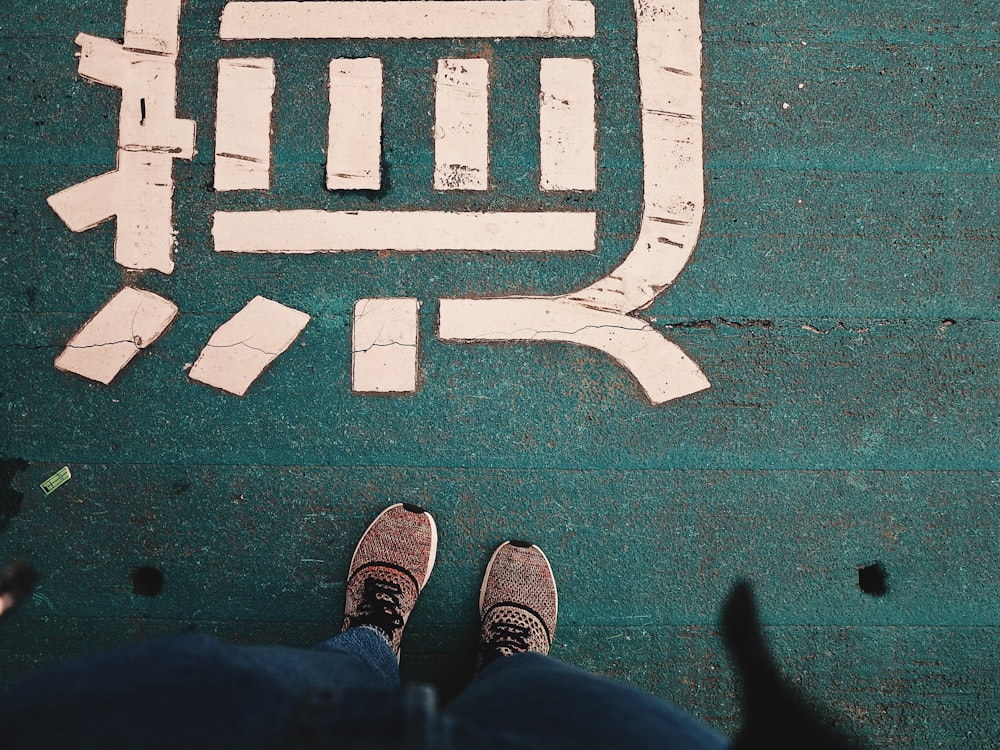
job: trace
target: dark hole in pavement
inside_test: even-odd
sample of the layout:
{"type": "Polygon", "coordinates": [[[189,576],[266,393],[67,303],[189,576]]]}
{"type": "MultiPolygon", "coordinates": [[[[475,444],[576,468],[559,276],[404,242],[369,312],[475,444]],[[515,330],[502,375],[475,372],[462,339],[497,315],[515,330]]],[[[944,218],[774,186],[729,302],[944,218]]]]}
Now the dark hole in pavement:
{"type": "Polygon", "coordinates": [[[142,596],[154,597],[158,595],[162,589],[164,581],[164,577],[162,572],[156,568],[147,566],[134,568],[132,576],[133,593],[142,596]]]}
{"type": "Polygon", "coordinates": [[[865,593],[874,596],[882,596],[886,594],[888,590],[887,583],[888,574],[881,562],[877,561],[869,565],[858,567],[858,586],[865,593]]]}

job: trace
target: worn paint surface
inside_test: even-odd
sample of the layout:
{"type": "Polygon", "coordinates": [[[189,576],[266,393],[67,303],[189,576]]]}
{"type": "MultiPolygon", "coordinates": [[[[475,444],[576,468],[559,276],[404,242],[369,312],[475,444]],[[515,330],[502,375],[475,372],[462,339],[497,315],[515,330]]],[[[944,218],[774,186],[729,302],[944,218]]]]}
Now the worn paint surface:
{"type": "Polygon", "coordinates": [[[125,287],[94,315],[73,337],[54,362],[58,370],[75,373],[106,385],[141,351],[159,338],[177,315],[177,306],[151,292],[125,287]]]}
{"type": "Polygon", "coordinates": [[[223,59],[219,61],[215,146],[215,167],[214,186],[215,190],[268,189],[270,185],[271,139],[271,118],[275,85],[273,60],[269,58],[223,59]]]}
{"type": "MultiPolygon", "coordinates": [[[[0,209],[0,559],[29,555],[43,575],[35,600],[0,620],[3,684],[40,663],[133,639],[192,628],[239,640],[307,644],[327,635],[341,615],[344,573],[356,536],[388,501],[420,502],[435,512],[441,536],[440,561],[413,618],[403,659],[404,676],[456,689],[471,671],[479,577],[495,543],[509,535],[527,536],[547,550],[561,587],[556,655],[669,697],[727,731],[737,722],[731,679],[714,627],[718,604],[732,579],[753,577],[779,657],[802,686],[831,702],[880,747],[995,746],[998,733],[998,520],[1000,299],[997,37],[992,2],[883,2],[868,6],[723,0],[701,5],[705,210],[695,253],[641,316],[699,365],[712,387],[653,408],[624,371],[595,349],[560,343],[457,344],[440,340],[441,299],[561,295],[606,276],[632,249],[643,221],[644,167],[635,15],[630,2],[597,2],[594,38],[403,41],[392,55],[380,41],[219,41],[220,2],[189,0],[180,15],[175,118],[199,123],[193,160],[172,158],[174,273],[129,273],[115,259],[115,224],[72,234],[45,199],[116,165],[121,93],[78,76],[76,33],[122,40],[124,3],[35,1],[19,5],[0,28],[3,72],[0,209]],[[479,210],[593,212],[600,217],[593,253],[355,253],[295,255],[213,253],[214,211],[469,211],[468,193],[433,191],[434,73],[439,59],[490,60],[490,175],[479,210]],[[599,189],[590,194],[539,192],[539,68],[543,56],[594,60],[599,189]],[[218,60],[243,57],[275,59],[271,191],[213,192],[218,60]],[[331,194],[325,186],[329,116],[325,86],[331,59],[380,56],[384,62],[384,148],[380,191],[331,194]],[[218,328],[258,294],[313,316],[309,325],[242,398],[190,383],[185,371],[218,328]],[[90,316],[127,284],[176,302],[182,314],[107,387],[55,369],[52,362],[90,316]],[[351,392],[352,324],[356,299],[419,298],[420,388],[409,396],[369,397],[351,392]],[[877,560],[888,570],[889,593],[876,599],[857,589],[857,567],[877,560]],[[153,599],[132,594],[131,569],[144,564],[164,571],[164,591],[153,599]],[[74,479],[47,499],[38,485],[64,465],[74,479]]],[[[634,287],[593,289],[572,299],[621,312],[635,300],[634,287]]]]}

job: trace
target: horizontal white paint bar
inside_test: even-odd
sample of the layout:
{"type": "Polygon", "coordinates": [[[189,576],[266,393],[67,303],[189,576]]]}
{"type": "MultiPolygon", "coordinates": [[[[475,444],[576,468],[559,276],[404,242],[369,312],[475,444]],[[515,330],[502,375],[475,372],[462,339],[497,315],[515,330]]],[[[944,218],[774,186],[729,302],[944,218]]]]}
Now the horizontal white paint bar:
{"type": "Polygon", "coordinates": [[[392,250],[405,252],[450,250],[461,251],[557,252],[590,251],[596,250],[596,214],[587,212],[496,212],[492,213],[413,211],[328,212],[319,210],[288,210],[283,211],[219,212],[214,214],[213,235],[216,252],[257,253],[299,253],[392,250]]]}
{"type": "Polygon", "coordinates": [[[435,119],[434,132],[435,154],[434,188],[438,190],[487,190],[489,158],[488,127],[489,113],[488,107],[489,62],[485,59],[439,59],[435,79],[435,119]]]}
{"type": "Polygon", "coordinates": [[[647,321],[630,316],[601,310],[564,298],[525,298],[512,297],[485,299],[440,299],[438,337],[445,341],[555,341],[573,343],[606,352],[634,376],[655,405],[708,388],[710,384],[698,366],[687,357],[681,349],[658,333],[647,321]]]}
{"type": "Polygon", "coordinates": [[[596,190],[596,138],[594,68],[592,59],[549,58],[540,60],[540,186],[543,191],[584,190],[596,190]]]}
{"type": "Polygon", "coordinates": [[[316,2],[230,2],[224,7],[219,34],[222,39],[379,39],[532,37],[543,38],[593,37],[595,33],[594,5],[588,0],[420,0],[350,1],[316,2]]]}
{"type": "Polygon", "coordinates": [[[270,185],[271,141],[271,119],[273,96],[275,88],[274,61],[270,58],[240,58],[218,60],[218,83],[214,185],[216,190],[268,189],[270,185]]]}
{"type": "Polygon", "coordinates": [[[383,75],[382,62],[377,58],[346,59],[338,58],[330,62],[328,141],[326,173],[326,185],[329,190],[347,190],[356,189],[379,190],[381,180],[381,135],[383,75]]]}

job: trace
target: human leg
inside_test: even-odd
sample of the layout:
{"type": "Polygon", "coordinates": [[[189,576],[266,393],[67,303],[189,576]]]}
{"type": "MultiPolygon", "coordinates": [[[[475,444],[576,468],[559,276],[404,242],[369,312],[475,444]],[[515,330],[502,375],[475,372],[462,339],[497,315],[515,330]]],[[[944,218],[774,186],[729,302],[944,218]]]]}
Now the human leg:
{"type": "Polygon", "coordinates": [[[398,658],[403,631],[419,595],[430,576],[436,559],[437,539],[436,525],[431,515],[416,505],[396,504],[385,509],[368,527],[357,544],[350,564],[347,578],[345,612],[341,632],[314,646],[314,651],[335,654],[358,654],[385,685],[399,685],[398,658]]]}
{"type": "Polygon", "coordinates": [[[311,650],[261,646],[233,646],[202,635],[177,636],[66,662],[29,676],[0,699],[0,736],[4,747],[146,748],[207,747],[261,747],[336,737],[343,743],[356,740],[372,744],[424,731],[433,708],[433,695],[424,689],[399,690],[398,647],[403,627],[432,568],[437,538],[432,519],[419,508],[397,505],[385,510],[367,530],[358,545],[349,571],[343,631],[311,650]]]}
{"type": "Polygon", "coordinates": [[[447,716],[460,725],[525,737],[526,743],[543,743],[548,747],[571,746],[705,750],[726,747],[727,740],[678,707],[628,686],[564,664],[548,656],[557,617],[558,599],[552,570],[540,548],[521,542],[507,542],[496,550],[487,569],[480,596],[482,668],[476,678],[445,710],[447,716]]]}
{"type": "Polygon", "coordinates": [[[728,740],[677,706],[621,683],[592,674],[537,653],[525,652],[496,660],[485,667],[473,681],[446,709],[446,714],[467,725],[544,740],[551,747],[568,746],[587,747],[658,748],[662,750],[706,750],[727,747],[728,740]]]}

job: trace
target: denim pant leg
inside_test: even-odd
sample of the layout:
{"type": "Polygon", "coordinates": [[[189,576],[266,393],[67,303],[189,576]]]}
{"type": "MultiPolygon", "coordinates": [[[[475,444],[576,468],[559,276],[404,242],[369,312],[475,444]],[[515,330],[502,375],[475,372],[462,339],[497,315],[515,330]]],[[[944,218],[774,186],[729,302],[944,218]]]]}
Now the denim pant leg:
{"type": "Polygon", "coordinates": [[[499,658],[485,667],[477,677],[444,711],[455,724],[523,736],[526,747],[618,747],[633,750],[652,748],[659,750],[716,750],[728,746],[728,740],[677,706],[626,685],[584,671],[539,654],[528,653],[499,658]]]}
{"type": "Polygon", "coordinates": [[[343,655],[360,659],[369,672],[359,671],[356,664],[349,668],[345,662],[340,670],[338,679],[346,679],[352,681],[356,679],[366,680],[370,686],[399,687],[400,681],[398,659],[385,637],[370,627],[358,627],[336,634],[313,647],[313,652],[318,652],[343,655]],[[343,667],[347,667],[351,673],[345,674],[343,667]]]}
{"type": "Polygon", "coordinates": [[[0,728],[4,748],[125,748],[278,747],[290,743],[321,743],[336,737],[351,740],[395,741],[416,723],[422,727],[433,704],[433,696],[400,690],[396,656],[386,642],[372,630],[356,629],[337,635],[313,650],[264,646],[233,646],[202,635],[175,636],[56,664],[28,676],[0,697],[0,728]]]}

